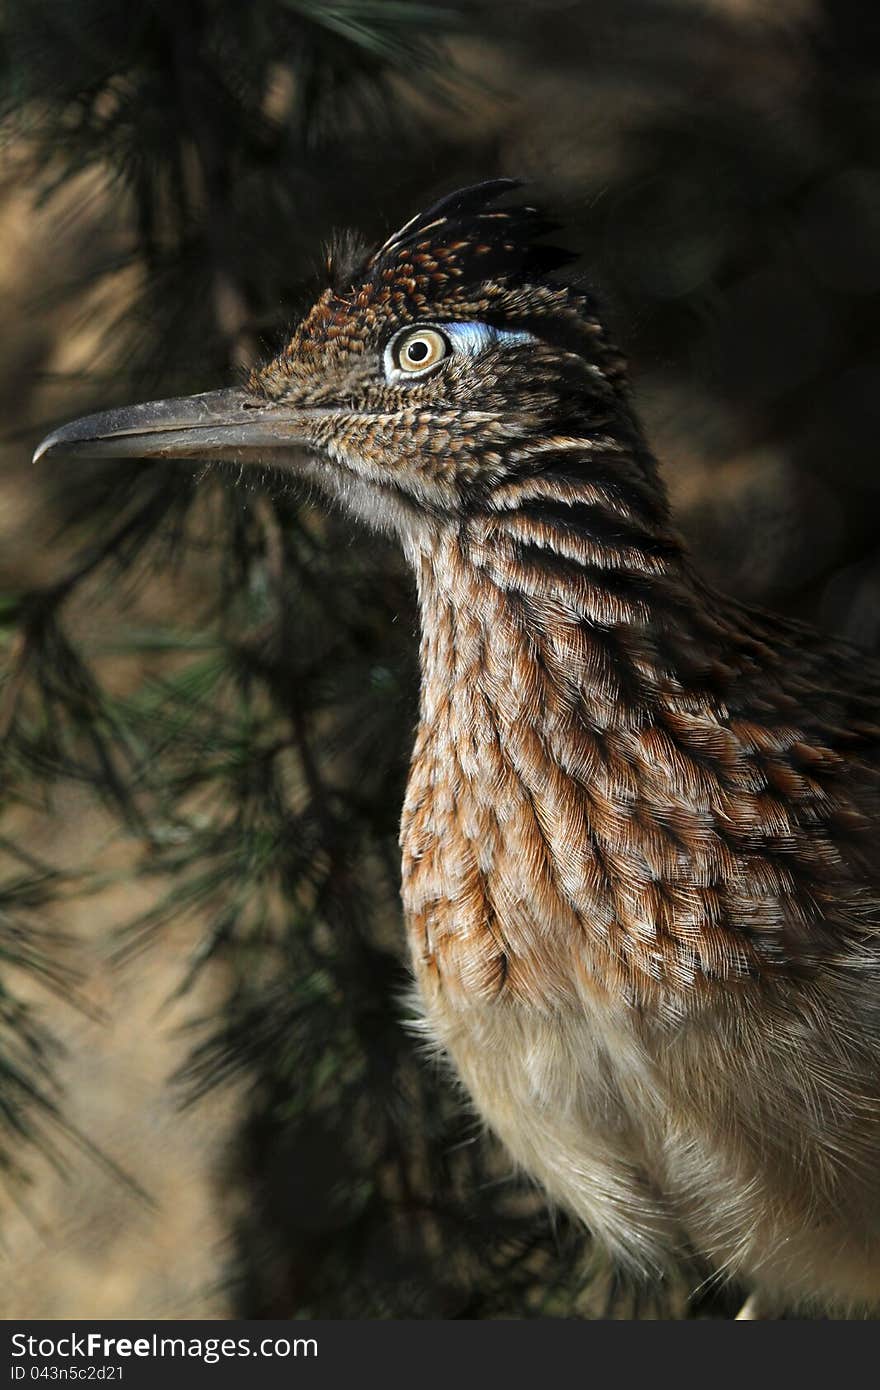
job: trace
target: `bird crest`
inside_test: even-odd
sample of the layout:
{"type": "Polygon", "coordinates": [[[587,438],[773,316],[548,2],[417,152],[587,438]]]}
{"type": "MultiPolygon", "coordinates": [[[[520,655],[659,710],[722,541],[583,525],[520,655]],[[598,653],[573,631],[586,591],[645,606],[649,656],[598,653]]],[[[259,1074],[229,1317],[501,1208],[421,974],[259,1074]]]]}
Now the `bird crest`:
{"type": "Polygon", "coordinates": [[[499,178],[457,190],[411,219],[383,243],[367,262],[367,273],[389,283],[401,269],[428,288],[432,283],[443,286],[456,279],[466,283],[500,279],[511,281],[540,280],[576,260],[576,254],[561,247],[542,243],[539,239],[561,226],[531,206],[496,207],[499,197],[522,186],[521,179],[499,178]]]}

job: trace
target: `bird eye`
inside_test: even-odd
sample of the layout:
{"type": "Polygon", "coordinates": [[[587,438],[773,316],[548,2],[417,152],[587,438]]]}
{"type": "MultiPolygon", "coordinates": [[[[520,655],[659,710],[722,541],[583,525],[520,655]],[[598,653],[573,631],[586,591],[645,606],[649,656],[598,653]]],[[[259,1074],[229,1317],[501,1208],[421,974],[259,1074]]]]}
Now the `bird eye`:
{"type": "Polygon", "coordinates": [[[410,374],[422,373],[435,366],[449,354],[450,348],[447,340],[437,329],[421,328],[406,333],[394,344],[393,359],[394,365],[399,371],[410,374]]]}

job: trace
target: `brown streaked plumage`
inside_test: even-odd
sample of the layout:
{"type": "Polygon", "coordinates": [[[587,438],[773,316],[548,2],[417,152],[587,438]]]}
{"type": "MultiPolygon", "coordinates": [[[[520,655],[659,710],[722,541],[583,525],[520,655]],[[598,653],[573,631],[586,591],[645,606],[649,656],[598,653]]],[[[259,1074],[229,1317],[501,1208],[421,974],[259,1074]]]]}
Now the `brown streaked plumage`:
{"type": "Polygon", "coordinates": [[[853,648],[722,598],[700,580],[670,522],[665,493],[632,409],[623,365],[584,291],[553,278],[569,257],[538,239],[553,228],[531,209],[498,207],[508,180],[461,191],[412,221],[363,262],[343,268],[276,359],[254,374],[246,390],[140,406],[74,423],[49,438],[40,451],[265,459],[313,481],[367,522],[396,532],[414,571],[422,616],[422,707],[402,821],[403,891],[412,959],[428,1035],[450,1055],[478,1110],[518,1162],[635,1273],[659,1279],[694,1250],[721,1277],[734,1277],[779,1308],[874,1312],[880,1303],[880,727],[877,669],[853,648]]]}

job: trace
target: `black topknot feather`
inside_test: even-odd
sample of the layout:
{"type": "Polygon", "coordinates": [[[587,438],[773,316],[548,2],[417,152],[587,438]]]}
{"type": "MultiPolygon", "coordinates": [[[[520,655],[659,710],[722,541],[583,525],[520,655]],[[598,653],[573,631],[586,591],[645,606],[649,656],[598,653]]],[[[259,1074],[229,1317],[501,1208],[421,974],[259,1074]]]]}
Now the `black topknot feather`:
{"type": "Polygon", "coordinates": [[[500,196],[523,186],[522,179],[498,178],[456,190],[417,215],[389,237],[368,260],[365,271],[373,276],[398,260],[403,252],[413,252],[426,243],[433,247],[456,245],[455,262],[463,280],[506,279],[516,281],[540,280],[577,259],[577,254],[558,246],[541,242],[540,238],[559,229],[561,224],[528,205],[495,207],[500,196]]]}

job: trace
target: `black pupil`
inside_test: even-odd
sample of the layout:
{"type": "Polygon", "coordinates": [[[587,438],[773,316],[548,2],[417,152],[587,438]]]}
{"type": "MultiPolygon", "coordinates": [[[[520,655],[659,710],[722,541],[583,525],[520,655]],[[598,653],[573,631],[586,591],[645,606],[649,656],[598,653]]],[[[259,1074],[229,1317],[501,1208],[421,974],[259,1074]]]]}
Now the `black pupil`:
{"type": "Polygon", "coordinates": [[[409,360],[416,363],[424,361],[429,354],[430,349],[427,343],[423,340],[416,340],[407,346],[406,353],[409,360]]]}

